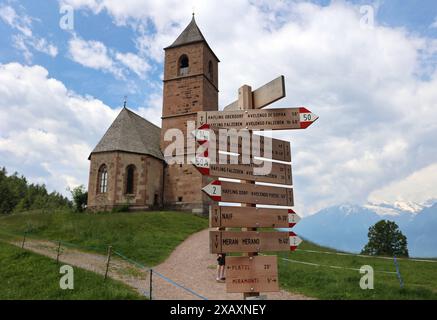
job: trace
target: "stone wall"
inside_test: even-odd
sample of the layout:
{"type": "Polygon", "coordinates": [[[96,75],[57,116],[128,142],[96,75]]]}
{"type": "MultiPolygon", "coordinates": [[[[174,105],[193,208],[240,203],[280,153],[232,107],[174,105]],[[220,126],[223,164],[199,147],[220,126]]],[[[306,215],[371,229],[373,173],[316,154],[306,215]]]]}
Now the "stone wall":
{"type": "Polygon", "coordinates": [[[104,210],[109,210],[115,207],[128,204],[133,209],[147,209],[153,206],[158,208],[162,203],[162,199],[158,196],[162,194],[163,186],[163,161],[150,156],[123,152],[106,152],[91,155],[90,172],[88,194],[88,208],[93,211],[104,210]],[[108,187],[106,193],[100,193],[98,189],[99,174],[99,169],[104,163],[108,169],[108,187]],[[134,188],[132,194],[126,194],[127,172],[127,167],[134,164],[135,168],[133,182],[134,188]]]}

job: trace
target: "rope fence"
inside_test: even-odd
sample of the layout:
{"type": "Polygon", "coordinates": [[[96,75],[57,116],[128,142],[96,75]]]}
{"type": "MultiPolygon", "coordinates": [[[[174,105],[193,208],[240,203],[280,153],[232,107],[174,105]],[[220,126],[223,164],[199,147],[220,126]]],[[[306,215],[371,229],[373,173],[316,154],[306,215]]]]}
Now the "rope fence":
{"type": "MultiPolygon", "coordinates": [[[[340,266],[336,266],[319,264],[308,262],[291,259],[280,257],[281,260],[293,263],[295,263],[313,266],[320,267],[325,267],[335,269],[342,269],[356,271],[360,271],[360,269],[356,268],[346,267],[340,266]]],[[[374,270],[374,272],[378,273],[393,274],[397,275],[397,272],[388,271],[378,270],[374,270]]]]}
{"type": "MultiPolygon", "coordinates": [[[[347,256],[352,256],[366,258],[373,258],[389,260],[393,260],[393,258],[391,257],[379,256],[374,256],[359,254],[348,253],[338,252],[320,251],[314,250],[296,249],[296,251],[303,252],[313,253],[326,254],[334,255],[347,256]]],[[[397,257],[397,260],[402,260],[407,261],[418,262],[437,263],[437,260],[418,259],[416,258],[401,258],[397,257]]]]}

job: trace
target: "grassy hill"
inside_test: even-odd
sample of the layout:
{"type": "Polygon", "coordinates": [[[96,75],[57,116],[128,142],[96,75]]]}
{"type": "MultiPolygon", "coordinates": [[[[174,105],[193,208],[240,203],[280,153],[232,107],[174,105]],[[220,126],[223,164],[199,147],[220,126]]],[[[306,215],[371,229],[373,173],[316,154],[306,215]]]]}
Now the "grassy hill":
{"type": "MultiPolygon", "coordinates": [[[[189,214],[171,212],[123,213],[110,213],[90,214],[59,211],[50,213],[33,212],[11,215],[0,218],[0,239],[2,231],[22,234],[27,229],[32,235],[44,239],[61,240],[82,246],[90,247],[89,250],[106,253],[107,245],[113,245],[114,249],[135,260],[150,266],[158,265],[173,251],[175,247],[190,235],[207,227],[208,219],[189,214]]],[[[352,255],[338,255],[335,250],[318,246],[308,241],[304,241],[296,252],[286,253],[279,253],[279,262],[280,282],[282,287],[294,292],[321,299],[437,299],[437,263],[419,262],[408,260],[399,260],[400,270],[404,283],[404,289],[400,288],[393,259],[384,259],[371,257],[360,257],[352,255]],[[371,265],[374,270],[374,290],[362,290],[359,285],[361,275],[358,269],[364,265],[371,265]],[[333,253],[329,254],[309,251],[320,251],[333,253]],[[287,261],[280,258],[291,260],[287,261]]]]}
{"type": "Polygon", "coordinates": [[[76,213],[66,210],[59,210],[48,213],[37,211],[10,215],[0,218],[0,238],[2,231],[21,235],[27,230],[32,237],[53,240],[60,240],[84,247],[88,247],[93,251],[105,254],[108,245],[112,245],[115,250],[148,266],[154,266],[165,260],[178,244],[184,240],[190,235],[207,227],[209,219],[190,214],[183,214],[175,212],[103,213],[76,213]]]}
{"type": "Polygon", "coordinates": [[[0,300],[34,299],[38,300],[47,299],[59,299],[63,300],[70,299],[98,299],[106,300],[121,299],[140,299],[142,298],[131,288],[119,282],[108,279],[104,282],[102,276],[76,267],[74,269],[74,290],[64,290],[60,289],[59,284],[60,279],[59,266],[52,259],[35,254],[5,243],[0,242],[0,281],[1,285],[0,296],[0,300]]]}
{"type": "Polygon", "coordinates": [[[437,263],[419,262],[410,260],[398,259],[401,276],[405,287],[401,289],[396,273],[385,273],[380,271],[391,272],[397,272],[393,258],[385,259],[373,257],[361,257],[353,255],[338,255],[336,250],[319,246],[306,240],[299,246],[300,250],[289,253],[279,253],[279,262],[280,282],[283,287],[291,291],[322,299],[437,299],[437,263]],[[357,269],[364,265],[371,265],[374,270],[374,290],[362,290],[359,285],[360,279],[363,275],[357,269]],[[310,251],[330,252],[331,254],[315,252],[310,251]],[[295,261],[287,261],[282,258],[295,261]]]}

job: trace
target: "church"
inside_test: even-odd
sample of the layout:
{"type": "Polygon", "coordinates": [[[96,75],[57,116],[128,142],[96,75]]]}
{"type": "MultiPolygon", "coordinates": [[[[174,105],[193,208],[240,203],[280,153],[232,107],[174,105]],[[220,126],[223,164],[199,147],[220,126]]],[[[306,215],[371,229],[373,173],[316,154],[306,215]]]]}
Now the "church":
{"type": "MultiPolygon", "coordinates": [[[[164,66],[162,122],[161,129],[125,107],[121,111],[89,156],[90,164],[88,192],[88,209],[92,211],[103,211],[128,205],[130,210],[165,209],[187,211],[200,214],[207,214],[210,202],[209,198],[200,189],[209,182],[210,178],[202,176],[191,164],[167,164],[163,156],[165,148],[172,141],[164,141],[164,134],[167,129],[175,128],[181,130],[186,135],[187,121],[195,121],[197,111],[218,111],[218,66],[219,60],[208,44],[197,25],[193,15],[191,22],[170,46],[164,48],[165,57],[164,66]]],[[[188,154],[186,148],[183,153],[188,154]]]]}

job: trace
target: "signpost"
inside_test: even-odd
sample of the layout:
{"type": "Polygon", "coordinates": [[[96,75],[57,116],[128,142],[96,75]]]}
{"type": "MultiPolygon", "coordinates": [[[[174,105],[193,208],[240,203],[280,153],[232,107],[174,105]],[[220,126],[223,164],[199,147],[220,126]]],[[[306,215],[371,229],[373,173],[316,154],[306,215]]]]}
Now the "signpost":
{"type": "Polygon", "coordinates": [[[294,205],[293,192],[293,188],[288,188],[260,185],[248,184],[214,180],[202,189],[212,200],[216,201],[240,203],[251,204],[259,204],[283,206],[288,206],[290,207],[294,205]]]}
{"type": "Polygon", "coordinates": [[[276,231],[270,232],[247,231],[243,232],[237,231],[210,231],[210,253],[258,252],[275,251],[294,251],[302,241],[294,232],[280,232],[276,231]]]}
{"type": "Polygon", "coordinates": [[[279,163],[270,163],[266,164],[264,161],[260,164],[211,164],[210,158],[206,157],[196,157],[194,165],[204,175],[208,175],[214,177],[220,177],[234,179],[238,179],[277,184],[292,185],[292,180],[291,165],[279,163]],[[256,168],[259,171],[268,170],[269,174],[263,175],[256,174],[256,168]]]}
{"type": "Polygon", "coordinates": [[[247,227],[260,228],[291,228],[300,221],[300,217],[291,209],[256,208],[212,205],[210,208],[210,227],[225,228],[247,227]]]}
{"type": "Polygon", "coordinates": [[[278,281],[277,256],[258,256],[258,252],[279,251],[294,251],[302,240],[293,232],[266,231],[261,233],[257,228],[292,228],[301,218],[290,208],[261,208],[256,205],[271,205],[289,207],[294,205],[292,182],[292,168],[290,163],[277,163],[270,160],[291,161],[290,142],[254,135],[252,130],[278,130],[305,129],[319,118],[306,108],[260,109],[285,96],[284,76],[282,76],[252,92],[250,86],[244,85],[239,90],[239,100],[226,107],[224,111],[198,111],[197,122],[198,129],[194,133],[197,142],[204,147],[203,155],[196,155],[193,163],[202,174],[218,178],[239,179],[241,183],[218,180],[214,180],[202,189],[212,200],[219,202],[241,203],[241,207],[214,205],[210,206],[210,226],[219,230],[210,232],[210,253],[243,253],[241,257],[226,257],[226,284],[228,292],[243,292],[245,299],[259,297],[259,292],[279,291],[278,281]],[[272,170],[264,172],[258,171],[266,164],[272,170]],[[241,228],[242,231],[225,231],[225,228],[241,228]],[[280,186],[259,185],[254,182],[275,184],[280,186]],[[224,151],[235,155],[225,155],[225,162],[222,157],[224,151]],[[257,163],[254,158],[262,158],[262,162],[257,163]],[[229,132],[221,129],[237,129],[229,132]],[[249,163],[242,162],[248,159],[249,163]]]}
{"type": "MultiPolygon", "coordinates": [[[[253,108],[256,109],[260,109],[276,101],[285,97],[285,79],[282,75],[277,78],[259,88],[252,92],[253,108]]],[[[239,108],[238,100],[223,108],[224,111],[229,111],[238,110],[239,108]]]]}
{"type": "Polygon", "coordinates": [[[270,147],[271,151],[270,159],[287,162],[291,162],[291,151],[290,142],[274,138],[253,134],[244,134],[244,132],[239,134],[234,132],[226,133],[225,140],[226,138],[226,144],[222,145],[220,135],[221,134],[219,129],[211,129],[210,124],[204,124],[197,129],[193,134],[200,145],[211,141],[213,133],[215,137],[215,150],[209,150],[211,153],[220,151],[237,153],[241,155],[248,155],[252,157],[262,157],[266,155],[267,147],[270,147]]]}
{"type": "Polygon", "coordinates": [[[226,257],[226,276],[227,292],[274,292],[279,291],[279,286],[277,262],[277,256],[255,256],[253,257],[226,257]]]}
{"type": "Polygon", "coordinates": [[[281,108],[257,110],[253,109],[224,112],[222,111],[206,111],[198,112],[197,117],[197,122],[198,126],[208,124],[212,127],[221,128],[229,128],[253,130],[280,130],[301,129],[305,129],[317,120],[319,117],[304,107],[299,108],[281,108]]]}

